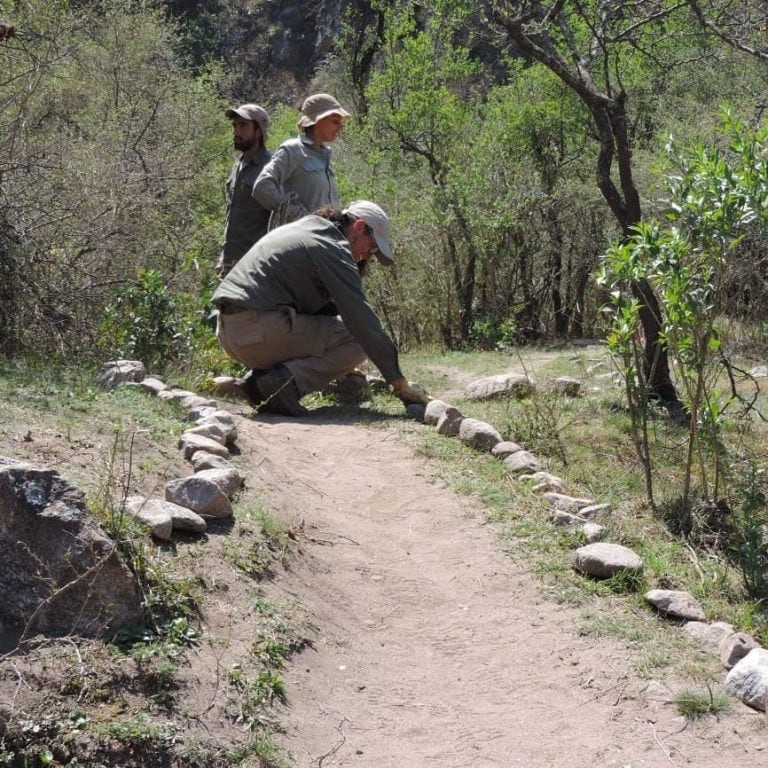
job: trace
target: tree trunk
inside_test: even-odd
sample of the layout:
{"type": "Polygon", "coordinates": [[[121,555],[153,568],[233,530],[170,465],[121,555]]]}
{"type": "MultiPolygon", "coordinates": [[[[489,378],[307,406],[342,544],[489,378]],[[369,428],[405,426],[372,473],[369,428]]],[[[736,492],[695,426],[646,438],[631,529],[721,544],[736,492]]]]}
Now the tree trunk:
{"type": "MultiPolygon", "coordinates": [[[[542,4],[532,3],[530,17],[543,20],[544,24],[536,22],[527,31],[523,18],[498,11],[491,15],[526,55],[544,65],[578,96],[590,112],[599,142],[599,151],[596,166],[596,179],[598,187],[621,228],[624,237],[628,237],[632,226],[640,222],[642,214],[640,200],[633,178],[631,144],[629,140],[625,107],[626,95],[623,90],[615,97],[600,91],[594,82],[586,60],[576,49],[573,35],[561,24],[559,34],[564,33],[573,63],[569,65],[561,56],[545,25],[558,22],[558,12],[563,6],[562,2],[556,5],[557,10],[544,8],[542,4]],[[612,173],[615,163],[618,170],[619,188],[615,184],[612,173]]],[[[644,358],[650,390],[671,406],[669,410],[679,409],[680,403],[670,376],[667,354],[660,339],[660,307],[651,287],[645,280],[634,287],[634,293],[642,302],[640,318],[645,338],[644,358]]],[[[517,4],[508,2],[507,7],[515,13],[517,4]]]]}

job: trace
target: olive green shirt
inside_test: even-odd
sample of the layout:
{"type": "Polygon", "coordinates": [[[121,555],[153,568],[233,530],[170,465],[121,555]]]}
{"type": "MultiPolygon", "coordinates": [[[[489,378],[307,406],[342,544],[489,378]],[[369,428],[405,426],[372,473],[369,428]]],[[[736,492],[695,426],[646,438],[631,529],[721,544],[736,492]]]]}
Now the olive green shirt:
{"type": "Polygon", "coordinates": [[[295,193],[299,201],[309,213],[324,207],[339,208],[340,204],[335,177],[331,165],[332,150],[323,144],[314,143],[306,135],[283,142],[274,153],[271,159],[260,172],[253,186],[252,195],[259,204],[271,210],[277,209],[289,192],[295,193]]]}
{"type": "Polygon", "coordinates": [[[225,184],[225,196],[227,204],[227,214],[222,252],[220,262],[227,269],[231,268],[248,249],[267,232],[270,211],[254,200],[251,193],[254,182],[272,155],[266,148],[262,148],[254,157],[244,163],[241,155],[236,161],[225,184]]]}
{"type": "Polygon", "coordinates": [[[257,242],[240,260],[223,280],[212,297],[213,303],[248,309],[274,310],[284,306],[292,307],[299,314],[318,315],[332,301],[345,325],[389,383],[402,377],[395,345],[383,329],[379,319],[365,297],[361,276],[344,233],[328,220],[318,216],[310,215],[295,222],[278,227],[257,242]]]}

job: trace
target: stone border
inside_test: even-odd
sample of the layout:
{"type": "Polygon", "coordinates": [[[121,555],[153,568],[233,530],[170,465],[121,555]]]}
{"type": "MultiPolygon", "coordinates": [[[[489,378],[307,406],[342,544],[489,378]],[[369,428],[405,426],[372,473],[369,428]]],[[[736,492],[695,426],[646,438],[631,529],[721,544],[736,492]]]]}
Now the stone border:
{"type": "MultiPolygon", "coordinates": [[[[167,482],[164,500],[132,496],[126,503],[126,510],[146,525],[154,537],[166,541],[174,530],[206,531],[205,518],[227,518],[232,516],[231,500],[243,485],[243,479],[229,460],[228,446],[237,440],[237,430],[230,412],[219,409],[216,401],[167,385],[159,376],[147,376],[145,366],[139,361],[118,360],[104,364],[97,379],[108,390],[123,384],[137,386],[157,397],[182,402],[195,426],[184,432],[177,444],[194,469],[194,475],[167,482]]],[[[486,422],[465,416],[458,408],[436,398],[424,406],[411,404],[405,409],[409,417],[435,427],[440,435],[459,438],[463,443],[479,451],[488,452],[503,462],[505,472],[545,499],[552,509],[551,522],[583,533],[589,543],[573,552],[573,566],[578,572],[597,578],[609,578],[618,574],[637,575],[643,572],[644,562],[633,550],[621,545],[602,541],[607,529],[592,519],[611,508],[590,498],[569,495],[562,479],[548,472],[540,459],[513,441],[504,441],[496,428],[486,422]]],[[[707,651],[718,655],[727,670],[724,689],[755,709],[768,712],[768,654],[755,639],[724,622],[706,623],[703,608],[687,591],[652,589],[644,597],[662,616],[684,621],[683,629],[707,651]]],[[[506,374],[474,381],[466,388],[471,399],[529,396],[536,385],[524,374],[506,374]]],[[[580,381],[562,376],[554,382],[554,390],[568,397],[579,397],[580,381]]],[[[229,376],[216,381],[220,392],[232,394],[229,376]]]]}
{"type": "MultiPolygon", "coordinates": [[[[411,417],[434,427],[442,436],[457,437],[465,444],[480,451],[488,452],[503,462],[506,473],[518,481],[526,484],[548,502],[552,510],[550,519],[555,524],[582,532],[589,543],[573,551],[573,568],[581,573],[600,579],[609,578],[617,574],[639,575],[645,566],[639,555],[625,546],[602,541],[607,529],[593,521],[594,516],[611,508],[592,499],[569,495],[562,479],[548,472],[540,460],[515,442],[504,441],[496,428],[486,422],[467,417],[457,408],[441,400],[432,400],[425,406],[409,406],[407,410],[411,417]]],[[[724,684],[725,690],[755,709],[768,712],[768,651],[761,648],[757,640],[724,622],[706,623],[704,610],[691,594],[683,591],[652,589],[644,594],[645,600],[663,616],[684,621],[683,629],[706,650],[717,655],[728,672],[724,684]]],[[[475,381],[466,388],[473,399],[489,399],[494,396],[525,396],[533,392],[533,381],[525,385],[520,375],[509,374],[475,381]]],[[[564,377],[555,383],[555,390],[566,396],[578,397],[580,386],[576,380],[564,377]]]]}

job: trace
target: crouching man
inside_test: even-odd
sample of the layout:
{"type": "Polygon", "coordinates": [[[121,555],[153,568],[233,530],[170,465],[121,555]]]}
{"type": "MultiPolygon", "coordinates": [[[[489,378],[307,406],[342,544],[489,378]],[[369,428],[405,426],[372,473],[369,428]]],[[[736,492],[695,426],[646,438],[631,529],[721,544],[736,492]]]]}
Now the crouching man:
{"type": "Polygon", "coordinates": [[[299,417],[307,412],[300,402],[301,397],[315,391],[359,366],[367,356],[405,404],[428,402],[426,394],[403,378],[395,345],[382,328],[381,322],[365,298],[361,275],[367,263],[374,255],[386,266],[394,263],[389,240],[390,221],[378,204],[357,200],[343,210],[328,208],[277,228],[257,242],[240,260],[220,284],[212,298],[219,311],[217,336],[226,353],[252,370],[240,388],[258,411],[299,417]]]}

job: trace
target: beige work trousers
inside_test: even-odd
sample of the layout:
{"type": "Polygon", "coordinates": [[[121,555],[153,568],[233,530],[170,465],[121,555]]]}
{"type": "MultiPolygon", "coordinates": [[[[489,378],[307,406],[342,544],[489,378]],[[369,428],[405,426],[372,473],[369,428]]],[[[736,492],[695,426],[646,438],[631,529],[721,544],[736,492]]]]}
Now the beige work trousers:
{"type": "Polygon", "coordinates": [[[360,365],[367,358],[362,348],[338,317],[332,316],[298,314],[289,306],[275,310],[246,310],[232,314],[219,314],[217,324],[217,337],[224,350],[232,357],[252,369],[271,369],[280,363],[290,370],[301,396],[319,390],[329,382],[344,375],[360,365]]]}

